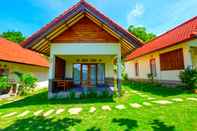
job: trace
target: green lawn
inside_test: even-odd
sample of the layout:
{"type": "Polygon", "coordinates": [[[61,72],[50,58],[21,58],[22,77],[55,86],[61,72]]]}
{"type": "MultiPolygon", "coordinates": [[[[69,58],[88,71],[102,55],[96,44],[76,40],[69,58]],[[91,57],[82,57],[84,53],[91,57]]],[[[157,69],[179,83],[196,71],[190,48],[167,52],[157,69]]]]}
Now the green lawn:
{"type": "Polygon", "coordinates": [[[45,90],[39,92],[31,96],[27,96],[20,100],[6,104],[6,101],[1,102],[0,111],[0,130],[14,131],[15,130],[21,131],[25,130],[28,131],[42,130],[62,131],[60,130],[83,131],[128,131],[132,130],[143,131],[171,131],[175,130],[180,131],[192,131],[197,129],[197,101],[188,100],[187,98],[197,98],[196,95],[178,88],[165,88],[158,85],[153,85],[136,83],[132,84],[130,83],[122,85],[123,93],[121,98],[116,97],[112,98],[104,99],[73,100],[47,100],[47,91],[45,90]],[[32,113],[42,109],[46,112],[51,109],[55,109],[55,111],[62,108],[66,110],[63,113],[58,115],[53,113],[47,117],[44,117],[43,114],[39,116],[35,117],[32,113]],[[75,107],[79,107],[83,109],[78,115],[70,115],[68,112],[69,109],[75,107]],[[161,105],[151,102],[157,100],[167,100],[173,102],[172,104],[161,105]],[[142,107],[138,109],[133,108],[129,105],[132,103],[137,103],[142,105],[142,107]],[[100,108],[105,105],[109,105],[111,107],[111,111],[104,111],[100,108]],[[16,116],[26,111],[31,111],[26,116],[19,118],[16,116]],[[120,104],[124,105],[127,109],[119,110],[114,107],[120,104]],[[90,114],[89,109],[93,106],[97,108],[96,112],[90,114]],[[171,100],[174,98],[182,98],[184,102],[175,102],[171,100]],[[17,114],[9,117],[2,117],[6,114],[12,113],[13,112],[17,112],[17,114]],[[138,91],[138,93],[144,93],[140,95],[147,95],[144,97],[140,96],[132,91],[138,91]],[[152,104],[152,106],[146,106],[141,103],[148,102],[152,104]],[[150,97],[155,98],[155,100],[149,100],[150,97]]]}

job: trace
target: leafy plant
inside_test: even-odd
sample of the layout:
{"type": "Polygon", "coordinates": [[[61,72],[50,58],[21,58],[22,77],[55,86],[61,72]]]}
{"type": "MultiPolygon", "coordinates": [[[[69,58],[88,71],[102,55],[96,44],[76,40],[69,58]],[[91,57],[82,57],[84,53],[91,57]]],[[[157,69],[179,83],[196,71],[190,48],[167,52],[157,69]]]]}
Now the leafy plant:
{"type": "Polygon", "coordinates": [[[18,91],[19,95],[23,95],[27,94],[30,90],[34,90],[32,89],[35,88],[37,80],[38,79],[30,74],[25,74],[18,72],[14,72],[14,73],[19,79],[19,86],[18,91]]]}
{"type": "Polygon", "coordinates": [[[152,73],[148,73],[150,74],[147,74],[148,79],[153,83],[154,81],[154,75],[152,73]]]}
{"type": "Polygon", "coordinates": [[[70,91],[69,94],[68,98],[71,99],[75,99],[76,97],[76,93],[74,91],[70,91]]]}
{"type": "Polygon", "coordinates": [[[186,70],[180,72],[179,77],[181,80],[183,84],[185,84],[186,87],[190,89],[193,89],[197,87],[197,69],[193,68],[194,69],[188,68],[184,69],[186,70]]]}
{"type": "Polygon", "coordinates": [[[11,86],[9,82],[9,80],[7,76],[0,76],[0,89],[6,89],[11,86]]]}

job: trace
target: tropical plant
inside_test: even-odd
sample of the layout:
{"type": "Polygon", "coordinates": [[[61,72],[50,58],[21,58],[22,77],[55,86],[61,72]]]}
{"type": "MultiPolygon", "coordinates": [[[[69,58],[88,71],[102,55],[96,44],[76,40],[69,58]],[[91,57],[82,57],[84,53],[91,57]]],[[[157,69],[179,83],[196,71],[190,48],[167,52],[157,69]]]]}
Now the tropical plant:
{"type": "Polygon", "coordinates": [[[154,76],[153,73],[149,73],[148,75],[147,73],[147,76],[151,83],[152,82],[153,84],[154,80],[154,76]]]}
{"type": "Polygon", "coordinates": [[[28,93],[28,92],[33,90],[35,87],[37,80],[38,79],[30,74],[25,74],[18,72],[14,72],[14,73],[19,79],[18,84],[19,82],[19,87],[17,93],[18,91],[19,95],[24,95],[28,93]]]}
{"type": "Polygon", "coordinates": [[[183,71],[180,72],[179,77],[184,85],[188,88],[191,89],[197,88],[197,69],[193,68],[188,68],[190,67],[187,68],[183,71]]]}
{"type": "Polygon", "coordinates": [[[9,82],[9,80],[7,76],[0,76],[0,89],[6,89],[11,86],[9,82]]]}

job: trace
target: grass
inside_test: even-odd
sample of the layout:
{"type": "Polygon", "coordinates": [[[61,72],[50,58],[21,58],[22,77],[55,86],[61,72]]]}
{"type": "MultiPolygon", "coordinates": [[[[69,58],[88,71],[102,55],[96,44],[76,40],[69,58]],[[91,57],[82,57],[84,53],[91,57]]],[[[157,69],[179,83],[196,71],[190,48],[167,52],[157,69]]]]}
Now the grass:
{"type": "Polygon", "coordinates": [[[97,99],[73,100],[47,100],[47,90],[43,90],[32,95],[25,97],[20,100],[9,103],[4,101],[0,107],[0,130],[10,131],[12,130],[16,130],[20,131],[25,130],[29,131],[42,130],[47,130],[54,131],[58,130],[85,131],[128,131],[132,130],[143,131],[172,131],[176,130],[178,131],[193,130],[197,129],[197,101],[191,101],[185,99],[191,97],[196,97],[196,95],[182,89],[178,88],[168,88],[157,85],[138,83],[125,83],[122,88],[123,95],[119,98],[117,97],[105,99],[97,99]],[[151,102],[151,101],[131,92],[135,90],[154,98],[158,100],[170,100],[173,98],[182,98],[185,100],[182,102],[174,102],[173,104],[165,105],[161,106],[157,104],[153,104],[153,106],[149,107],[144,106],[139,109],[134,109],[129,106],[130,103],[134,103],[136,102],[141,104],[144,102],[151,102]],[[33,116],[32,112],[42,109],[46,112],[51,109],[58,109],[60,108],[64,108],[65,112],[60,115],[56,115],[54,114],[46,118],[42,116],[36,117],[33,116]],[[2,115],[7,113],[14,112],[22,113],[27,110],[32,111],[26,116],[22,118],[18,118],[15,116],[4,118],[3,119],[2,115]],[[83,108],[82,112],[78,115],[70,115],[67,110],[72,107],[79,107],[83,108]],[[124,104],[127,108],[123,110],[118,110],[114,107],[119,104],[124,104]],[[100,109],[104,105],[108,105],[113,109],[110,111],[104,111],[100,109]],[[97,108],[96,113],[89,113],[89,109],[92,105],[97,108]]]}

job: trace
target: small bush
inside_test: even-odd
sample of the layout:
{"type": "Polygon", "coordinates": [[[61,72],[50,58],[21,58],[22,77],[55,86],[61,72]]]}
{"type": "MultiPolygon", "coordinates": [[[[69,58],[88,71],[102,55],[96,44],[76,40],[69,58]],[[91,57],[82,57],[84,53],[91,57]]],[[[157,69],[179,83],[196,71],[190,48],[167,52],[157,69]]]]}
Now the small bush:
{"type": "Polygon", "coordinates": [[[71,99],[75,99],[76,97],[76,93],[74,91],[70,91],[72,92],[69,92],[69,94],[68,98],[71,99]]]}
{"type": "Polygon", "coordinates": [[[185,70],[180,72],[179,77],[184,85],[188,88],[191,89],[193,89],[197,87],[197,69],[186,68],[185,70]]]}
{"type": "Polygon", "coordinates": [[[9,82],[9,80],[7,76],[1,76],[0,79],[0,89],[6,89],[11,86],[9,82]]]}
{"type": "Polygon", "coordinates": [[[30,74],[25,74],[18,72],[14,72],[14,74],[18,76],[19,80],[19,85],[18,94],[21,95],[25,95],[29,93],[29,91],[33,90],[35,88],[36,84],[37,80],[38,82],[37,78],[30,74]]]}

